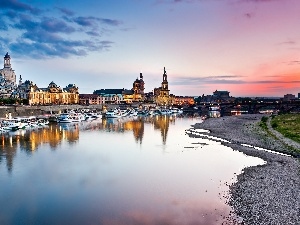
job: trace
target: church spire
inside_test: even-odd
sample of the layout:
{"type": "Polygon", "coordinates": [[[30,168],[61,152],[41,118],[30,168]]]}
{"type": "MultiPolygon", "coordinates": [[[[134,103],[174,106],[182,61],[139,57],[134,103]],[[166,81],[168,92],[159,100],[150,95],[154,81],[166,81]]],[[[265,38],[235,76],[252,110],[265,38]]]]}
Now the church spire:
{"type": "Polygon", "coordinates": [[[22,83],[22,76],[20,74],[19,81],[19,87],[22,83]]]}
{"type": "Polygon", "coordinates": [[[164,66],[164,68],[163,81],[167,82],[167,74],[165,68],[164,66]]]}

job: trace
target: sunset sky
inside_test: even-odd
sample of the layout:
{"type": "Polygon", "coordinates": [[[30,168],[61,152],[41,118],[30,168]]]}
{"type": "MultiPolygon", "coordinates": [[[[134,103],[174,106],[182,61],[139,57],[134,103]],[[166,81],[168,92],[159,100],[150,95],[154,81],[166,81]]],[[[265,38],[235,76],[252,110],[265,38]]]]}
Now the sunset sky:
{"type": "Polygon", "coordinates": [[[144,74],[145,87],[148,92],[161,85],[163,70],[165,66],[168,75],[169,89],[172,94],[197,96],[211,94],[216,90],[228,90],[232,96],[276,96],[281,97],[285,94],[296,94],[300,92],[300,0],[83,0],[4,0],[0,0],[0,55],[10,54],[13,68],[18,76],[22,74],[23,80],[32,80],[39,87],[47,87],[51,80],[63,88],[70,83],[77,84],[80,93],[92,93],[95,89],[110,88],[120,88],[131,89],[133,81],[138,77],[140,72],[144,74]]]}

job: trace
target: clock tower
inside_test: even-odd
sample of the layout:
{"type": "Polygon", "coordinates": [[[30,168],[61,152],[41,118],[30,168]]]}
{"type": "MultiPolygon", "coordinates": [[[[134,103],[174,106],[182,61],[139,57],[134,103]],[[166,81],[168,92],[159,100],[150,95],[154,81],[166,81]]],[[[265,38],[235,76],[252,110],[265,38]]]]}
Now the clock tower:
{"type": "Polygon", "coordinates": [[[167,74],[164,66],[163,80],[161,84],[160,97],[169,98],[169,94],[170,90],[168,88],[167,74]]]}

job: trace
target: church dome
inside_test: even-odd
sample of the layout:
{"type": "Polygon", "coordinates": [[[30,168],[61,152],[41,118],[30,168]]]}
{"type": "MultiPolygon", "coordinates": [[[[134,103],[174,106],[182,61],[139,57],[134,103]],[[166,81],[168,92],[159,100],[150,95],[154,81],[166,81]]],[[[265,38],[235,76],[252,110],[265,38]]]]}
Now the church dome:
{"type": "Polygon", "coordinates": [[[4,58],[10,58],[10,55],[7,53],[9,52],[7,52],[4,58]]]}
{"type": "Polygon", "coordinates": [[[57,88],[57,85],[52,81],[49,85],[48,87],[51,88],[57,88]]]}

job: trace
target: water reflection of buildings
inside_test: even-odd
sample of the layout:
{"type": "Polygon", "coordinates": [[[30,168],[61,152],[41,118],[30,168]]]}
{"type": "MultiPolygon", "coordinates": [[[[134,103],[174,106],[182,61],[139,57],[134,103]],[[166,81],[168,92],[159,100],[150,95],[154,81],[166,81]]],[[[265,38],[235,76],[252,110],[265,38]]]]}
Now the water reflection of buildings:
{"type": "Polygon", "coordinates": [[[128,121],[128,122],[124,124],[124,126],[126,129],[127,130],[132,130],[133,132],[134,137],[136,142],[141,144],[144,134],[144,122],[143,118],[139,118],[138,120],[128,121]]]}
{"type": "Polygon", "coordinates": [[[102,120],[102,124],[98,124],[98,128],[111,132],[118,132],[133,131],[134,139],[135,137],[136,142],[142,143],[142,141],[144,134],[144,118],[140,118],[128,120],[118,119],[104,119],[102,120]]]}
{"type": "Polygon", "coordinates": [[[144,124],[146,123],[154,125],[154,130],[160,131],[163,143],[165,146],[170,123],[175,123],[175,118],[170,116],[156,116],[154,117],[140,117],[136,119],[125,120],[121,119],[110,119],[92,123],[78,124],[58,125],[54,124],[42,129],[28,130],[20,130],[14,133],[2,134],[1,138],[0,155],[0,164],[6,162],[7,171],[12,171],[14,157],[16,156],[18,149],[24,151],[28,154],[32,154],[34,152],[42,145],[48,144],[53,151],[63,140],[69,142],[69,144],[76,143],[79,139],[79,130],[104,130],[110,132],[125,132],[132,131],[136,142],[141,144],[144,136],[144,124]]]}
{"type": "Polygon", "coordinates": [[[133,133],[135,140],[141,144],[143,139],[144,133],[144,124],[146,123],[153,124],[155,130],[160,130],[163,143],[164,144],[166,144],[167,136],[170,123],[175,123],[175,117],[164,115],[166,116],[144,117],[140,117],[136,119],[127,120],[119,119],[107,119],[102,121],[102,127],[101,124],[99,128],[110,132],[120,132],[133,131],[133,133]]]}
{"type": "Polygon", "coordinates": [[[13,160],[17,152],[18,148],[23,151],[28,152],[26,153],[31,154],[37,150],[41,145],[45,144],[49,144],[51,149],[55,150],[62,140],[65,140],[71,143],[76,142],[79,138],[79,130],[78,126],[74,126],[70,129],[64,129],[63,127],[56,125],[50,125],[49,127],[41,129],[29,130],[19,130],[13,133],[2,134],[1,138],[0,155],[0,163],[6,161],[6,164],[8,171],[11,171],[13,167],[13,160]]]}
{"type": "Polygon", "coordinates": [[[0,155],[0,165],[1,163],[6,161],[6,166],[8,171],[10,172],[12,171],[13,163],[13,159],[16,153],[17,147],[17,146],[13,144],[13,140],[11,139],[8,140],[6,146],[5,143],[6,143],[3,137],[2,138],[1,142],[0,155]]]}
{"type": "Polygon", "coordinates": [[[162,139],[164,145],[166,144],[167,136],[169,128],[170,123],[175,123],[175,119],[172,119],[174,118],[169,116],[163,115],[165,116],[160,116],[154,117],[153,123],[154,127],[154,129],[159,130],[160,130],[162,139]]]}

